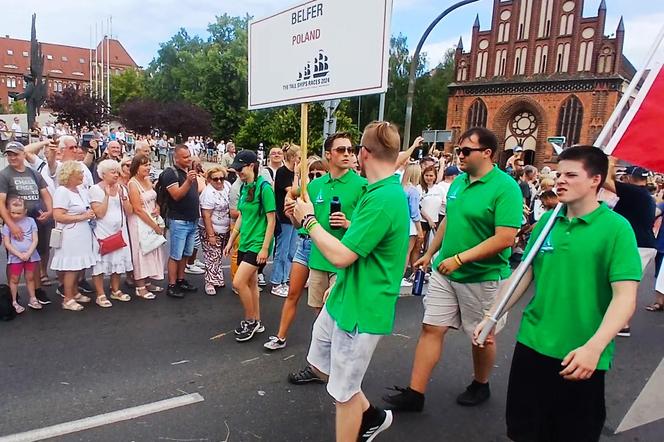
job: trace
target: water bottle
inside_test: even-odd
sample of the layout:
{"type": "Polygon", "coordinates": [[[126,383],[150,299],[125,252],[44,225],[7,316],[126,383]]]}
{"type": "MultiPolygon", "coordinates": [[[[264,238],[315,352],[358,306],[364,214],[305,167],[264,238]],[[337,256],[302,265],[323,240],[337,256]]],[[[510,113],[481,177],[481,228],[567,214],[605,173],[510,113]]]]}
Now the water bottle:
{"type": "MultiPolygon", "coordinates": [[[[330,206],[330,214],[336,213],[337,212],[341,212],[341,204],[339,198],[340,197],[334,196],[331,201],[330,206]]],[[[333,229],[338,229],[341,227],[330,227],[333,229]]]]}
{"type": "Polygon", "coordinates": [[[412,287],[412,295],[417,296],[422,296],[423,287],[425,280],[425,271],[422,269],[418,269],[415,273],[414,281],[412,287]]]}

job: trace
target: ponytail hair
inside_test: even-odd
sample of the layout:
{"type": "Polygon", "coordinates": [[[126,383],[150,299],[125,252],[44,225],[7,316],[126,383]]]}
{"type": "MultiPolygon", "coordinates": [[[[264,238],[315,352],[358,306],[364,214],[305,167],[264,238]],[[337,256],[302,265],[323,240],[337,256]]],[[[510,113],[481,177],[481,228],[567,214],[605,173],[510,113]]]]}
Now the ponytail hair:
{"type": "Polygon", "coordinates": [[[375,121],[368,124],[365,128],[362,138],[362,145],[376,158],[385,161],[396,162],[400,149],[400,135],[395,124],[384,121],[375,121]]]}

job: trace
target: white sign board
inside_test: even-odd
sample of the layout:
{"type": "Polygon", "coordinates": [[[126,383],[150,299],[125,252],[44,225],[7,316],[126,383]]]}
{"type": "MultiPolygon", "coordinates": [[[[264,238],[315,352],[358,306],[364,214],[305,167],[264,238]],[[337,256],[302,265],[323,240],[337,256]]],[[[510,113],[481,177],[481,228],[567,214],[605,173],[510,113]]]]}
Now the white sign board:
{"type": "Polygon", "coordinates": [[[392,0],[314,0],[305,2],[269,17],[252,21],[249,25],[249,110],[385,92],[387,88],[392,0]]]}

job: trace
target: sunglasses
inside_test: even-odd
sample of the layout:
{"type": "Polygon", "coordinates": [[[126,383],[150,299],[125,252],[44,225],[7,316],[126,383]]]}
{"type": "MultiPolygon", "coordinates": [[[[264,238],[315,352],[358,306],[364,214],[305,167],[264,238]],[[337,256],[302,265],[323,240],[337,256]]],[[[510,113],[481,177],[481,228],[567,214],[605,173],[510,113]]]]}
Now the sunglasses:
{"type": "Polygon", "coordinates": [[[487,149],[481,147],[479,148],[461,147],[463,148],[456,148],[455,150],[457,155],[459,155],[463,154],[464,157],[468,157],[472,152],[477,151],[483,151],[487,149]]]}
{"type": "Polygon", "coordinates": [[[210,180],[216,182],[220,182],[224,181],[224,178],[222,177],[214,177],[210,178],[210,180]]]}
{"type": "Polygon", "coordinates": [[[333,149],[331,150],[333,150],[339,154],[343,154],[347,153],[351,155],[355,153],[355,148],[352,146],[340,146],[333,149]]]}
{"type": "Polygon", "coordinates": [[[309,179],[312,180],[316,178],[322,177],[325,173],[320,171],[316,171],[314,172],[310,172],[308,175],[309,179]]]}

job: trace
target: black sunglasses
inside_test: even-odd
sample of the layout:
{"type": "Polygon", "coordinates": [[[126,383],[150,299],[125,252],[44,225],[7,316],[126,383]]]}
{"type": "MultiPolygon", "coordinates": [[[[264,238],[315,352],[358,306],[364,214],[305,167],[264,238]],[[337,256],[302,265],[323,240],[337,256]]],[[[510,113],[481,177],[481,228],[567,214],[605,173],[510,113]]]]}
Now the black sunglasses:
{"type": "Polygon", "coordinates": [[[322,177],[325,173],[320,171],[315,171],[317,172],[310,172],[308,175],[309,179],[312,180],[316,178],[322,177]]]}
{"type": "Polygon", "coordinates": [[[339,146],[333,149],[333,150],[340,154],[344,154],[347,153],[351,155],[355,153],[355,147],[351,146],[339,146]]]}
{"type": "Polygon", "coordinates": [[[209,179],[212,181],[217,182],[225,181],[223,177],[213,177],[209,179]]]}
{"type": "Polygon", "coordinates": [[[457,155],[463,154],[464,158],[465,157],[469,156],[472,152],[477,151],[483,151],[487,149],[481,147],[479,148],[461,147],[463,148],[456,148],[455,150],[457,155]]]}

